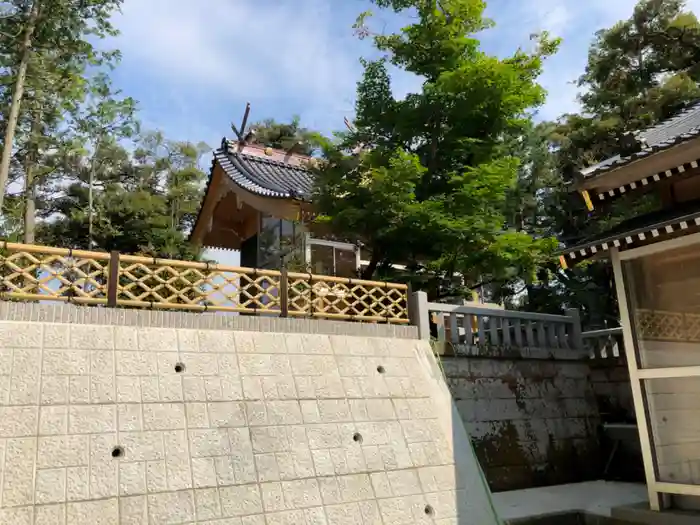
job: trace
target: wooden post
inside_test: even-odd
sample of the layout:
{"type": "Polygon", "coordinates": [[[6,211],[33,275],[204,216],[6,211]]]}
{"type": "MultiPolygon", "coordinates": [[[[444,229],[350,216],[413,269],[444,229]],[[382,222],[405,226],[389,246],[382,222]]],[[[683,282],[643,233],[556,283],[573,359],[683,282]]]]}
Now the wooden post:
{"type": "Polygon", "coordinates": [[[288,271],[286,267],[282,267],[280,271],[279,293],[280,307],[280,317],[288,317],[289,296],[289,292],[288,271]]]}
{"type": "Polygon", "coordinates": [[[107,286],[107,307],[116,307],[118,300],[119,276],[120,265],[119,256],[119,251],[113,250],[110,254],[109,266],[108,267],[109,270],[107,286]]]}
{"type": "Polygon", "coordinates": [[[314,296],[313,279],[313,274],[309,273],[309,317],[313,319],[314,315],[315,306],[314,304],[315,300],[314,296]]]}

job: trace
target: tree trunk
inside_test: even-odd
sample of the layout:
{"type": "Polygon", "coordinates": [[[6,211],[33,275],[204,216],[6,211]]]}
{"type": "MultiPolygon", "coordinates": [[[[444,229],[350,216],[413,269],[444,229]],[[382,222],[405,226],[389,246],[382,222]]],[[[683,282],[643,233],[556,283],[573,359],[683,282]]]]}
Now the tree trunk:
{"type": "Polygon", "coordinates": [[[35,244],[36,218],[36,185],[34,175],[34,164],[28,161],[25,171],[26,180],[25,183],[25,198],[24,221],[24,244],[35,244]]]}
{"type": "Polygon", "coordinates": [[[36,220],[36,197],[37,181],[35,175],[36,164],[38,156],[38,144],[41,122],[41,114],[40,112],[33,117],[30,134],[30,143],[28,147],[25,164],[25,192],[24,227],[24,244],[35,244],[36,220]]]}
{"type": "Polygon", "coordinates": [[[363,270],[361,274],[361,278],[367,280],[371,280],[378,266],[381,259],[378,255],[373,252],[371,258],[367,267],[363,270]]]}
{"type": "Polygon", "coordinates": [[[24,36],[21,47],[21,61],[18,69],[5,132],[2,156],[0,162],[0,213],[2,213],[5,191],[5,187],[8,180],[15,133],[19,117],[20,107],[23,96],[27,70],[31,52],[31,39],[36,26],[39,15],[40,0],[34,0],[28,18],[24,36]]]}
{"type": "MultiPolygon", "coordinates": [[[[25,190],[24,231],[23,242],[26,244],[34,244],[35,240],[35,210],[36,212],[35,199],[34,167],[29,157],[25,163],[25,190]]],[[[24,280],[24,293],[38,293],[35,279],[40,278],[39,271],[35,271],[32,279],[28,277],[24,280]]]]}
{"type": "Polygon", "coordinates": [[[95,150],[94,150],[89,173],[88,214],[88,250],[93,250],[93,234],[94,212],[94,185],[96,173],[96,165],[102,140],[102,136],[101,132],[95,143],[95,150]]]}

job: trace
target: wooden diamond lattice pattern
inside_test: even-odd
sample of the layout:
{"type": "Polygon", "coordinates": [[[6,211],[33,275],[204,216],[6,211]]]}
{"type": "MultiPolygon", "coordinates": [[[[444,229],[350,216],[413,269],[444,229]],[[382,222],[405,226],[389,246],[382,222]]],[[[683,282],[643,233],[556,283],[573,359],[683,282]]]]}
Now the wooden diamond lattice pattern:
{"type": "Polygon", "coordinates": [[[407,317],[406,295],[402,291],[396,288],[390,288],[386,290],[386,294],[382,300],[382,303],[389,318],[403,318],[407,317]]]}
{"type": "Polygon", "coordinates": [[[45,295],[55,297],[80,297],[94,299],[106,298],[107,266],[106,254],[104,260],[93,258],[83,258],[55,255],[44,255],[27,252],[17,252],[0,259],[0,270],[2,277],[3,291],[10,294],[26,294],[45,295]]]}
{"type": "Polygon", "coordinates": [[[148,302],[215,306],[254,310],[274,310],[279,308],[279,300],[278,296],[279,280],[266,276],[252,276],[248,274],[213,270],[208,272],[197,269],[166,266],[152,267],[139,263],[122,267],[120,278],[120,297],[137,301],[148,302]]]}
{"type": "Polygon", "coordinates": [[[654,311],[641,309],[637,311],[637,326],[642,338],[653,340],[666,340],[681,341],[686,340],[686,336],[683,315],[683,313],[654,311]]]}
{"type": "Polygon", "coordinates": [[[368,289],[363,285],[354,285],[352,288],[353,305],[352,306],[354,314],[359,316],[374,317],[382,317],[382,312],[380,306],[375,300],[368,289]]]}
{"type": "Polygon", "coordinates": [[[309,314],[311,311],[311,305],[312,289],[310,284],[307,280],[295,279],[289,281],[288,292],[288,308],[289,312],[299,314],[309,314]]]}
{"type": "Polygon", "coordinates": [[[264,276],[257,277],[242,273],[238,275],[240,280],[239,307],[255,310],[267,310],[274,311],[279,309],[279,278],[264,276]]]}
{"type": "Polygon", "coordinates": [[[144,302],[182,304],[200,304],[204,297],[201,286],[205,278],[204,274],[197,269],[187,268],[180,269],[169,266],[161,266],[153,267],[140,263],[136,263],[122,266],[120,273],[119,298],[144,302]]]}
{"type": "Polygon", "coordinates": [[[351,292],[349,287],[344,284],[333,284],[329,286],[325,283],[316,283],[314,287],[315,294],[319,302],[318,310],[324,313],[340,315],[355,315],[352,306],[351,292]]]}
{"type": "Polygon", "coordinates": [[[685,326],[685,331],[686,341],[691,341],[695,342],[700,341],[700,315],[694,314],[684,314],[685,326]]]}
{"type": "MultiPolygon", "coordinates": [[[[82,299],[87,303],[106,303],[111,283],[110,260],[118,260],[116,288],[116,302],[125,306],[185,305],[199,307],[205,306],[244,312],[281,311],[283,273],[233,268],[229,272],[221,267],[181,261],[150,259],[125,255],[114,258],[114,254],[46,248],[43,254],[40,247],[25,247],[12,253],[16,247],[6,243],[0,255],[0,292],[6,297],[41,299],[82,299]]],[[[379,284],[315,276],[303,277],[299,274],[287,282],[287,309],[290,314],[405,322],[407,318],[406,295],[405,289],[379,284]]],[[[690,325],[694,334],[700,334],[700,319],[690,325]]]]}
{"type": "Polygon", "coordinates": [[[391,316],[387,310],[384,303],[387,293],[387,289],[385,288],[374,287],[369,291],[368,296],[370,303],[372,306],[372,314],[386,318],[391,316]]]}

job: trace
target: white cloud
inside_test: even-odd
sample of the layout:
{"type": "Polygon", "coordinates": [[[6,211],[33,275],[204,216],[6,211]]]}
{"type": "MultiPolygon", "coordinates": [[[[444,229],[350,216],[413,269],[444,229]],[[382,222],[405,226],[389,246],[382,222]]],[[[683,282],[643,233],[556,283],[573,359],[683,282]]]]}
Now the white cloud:
{"type": "Polygon", "coordinates": [[[337,10],[337,3],[324,0],[198,0],[126,0],[122,14],[114,20],[122,33],[117,43],[127,61],[137,62],[152,76],[156,74],[168,83],[170,92],[166,95],[174,100],[178,111],[193,111],[190,100],[182,100],[181,92],[197,93],[201,97],[237,104],[237,108],[226,107],[229,112],[240,113],[243,100],[258,100],[254,108],[257,118],[269,114],[262,105],[273,98],[277,106],[302,107],[305,125],[328,127],[330,116],[342,126],[342,117],[352,113],[356,81],[360,72],[358,48],[363,49],[354,37],[350,26],[354,17],[364,8],[357,2],[350,2],[349,10],[337,10]]]}
{"type": "Polygon", "coordinates": [[[569,5],[559,0],[541,0],[532,2],[528,7],[531,7],[530,16],[525,18],[525,22],[533,25],[534,32],[542,30],[546,30],[555,35],[560,34],[565,31],[567,26],[575,22],[572,18],[573,14],[569,5]]]}
{"type": "Polygon", "coordinates": [[[353,79],[352,57],[333,54],[329,27],[331,12],[327,3],[320,0],[300,0],[281,2],[275,8],[263,9],[250,2],[223,2],[216,0],[128,0],[117,23],[122,32],[120,44],[124,53],[137,57],[149,66],[168,76],[175,84],[192,83],[232,96],[249,96],[251,92],[276,91],[284,87],[324,96],[353,79]]]}
{"type": "MultiPolygon", "coordinates": [[[[166,127],[166,132],[192,139],[220,137],[232,116],[240,114],[245,100],[253,101],[254,120],[272,114],[278,118],[287,118],[297,111],[307,126],[327,131],[341,127],[343,117],[352,115],[356,83],[361,71],[357,58],[370,53],[369,43],[360,43],[354,37],[350,28],[355,16],[370,5],[367,0],[141,0],[125,0],[122,14],[114,20],[122,33],[116,44],[122,51],[127,62],[156,82],[148,96],[147,117],[153,124],[166,127]],[[218,119],[202,116],[201,101],[218,104],[229,116],[218,119]]],[[[487,12],[498,24],[484,40],[489,51],[503,55],[510,54],[519,46],[526,46],[531,33],[545,30],[564,39],[559,54],[548,61],[541,81],[549,93],[548,103],[541,110],[541,118],[553,118],[564,112],[576,110],[576,87],[571,83],[585,68],[587,49],[596,31],[630,15],[637,0],[491,0],[487,12]]],[[[420,81],[410,74],[395,75],[395,92],[399,97],[418,88],[420,81]]],[[[690,8],[700,9],[700,0],[689,0],[690,8]]]]}

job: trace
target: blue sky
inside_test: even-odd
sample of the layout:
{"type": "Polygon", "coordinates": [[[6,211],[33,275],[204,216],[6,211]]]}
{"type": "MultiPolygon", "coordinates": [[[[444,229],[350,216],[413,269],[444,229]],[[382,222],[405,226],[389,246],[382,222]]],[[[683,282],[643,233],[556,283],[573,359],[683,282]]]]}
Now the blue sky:
{"type": "MultiPolygon", "coordinates": [[[[122,50],[123,61],[115,73],[115,81],[124,92],[139,100],[144,127],[161,129],[171,138],[206,142],[215,147],[223,135],[230,135],[230,121],[239,122],[246,101],[251,101],[253,121],[272,116],[283,121],[298,113],[304,125],[327,132],[343,127],[343,116],[352,117],[355,85],[361,71],[358,58],[372,54],[369,42],[357,41],[350,27],[358,14],[371,7],[369,0],[159,0],[124,0],[123,13],[114,19],[122,34],[109,44],[122,50]]],[[[483,36],[483,46],[489,52],[501,55],[511,54],[518,46],[528,46],[530,33],[545,29],[564,39],[560,53],[549,61],[541,81],[550,94],[540,113],[542,118],[550,118],[575,109],[575,88],[570,83],[583,71],[588,45],[595,31],[630,15],[636,0],[490,0],[487,12],[497,25],[483,36]]],[[[401,94],[417,89],[419,81],[410,75],[398,74],[394,80],[395,92],[401,94]]],[[[392,29],[403,22],[391,13],[375,10],[374,26],[392,29]]],[[[689,7],[700,7],[700,0],[690,0],[689,7]]]]}
{"type": "MultiPolygon", "coordinates": [[[[356,82],[361,72],[358,58],[372,56],[370,42],[357,40],[351,28],[358,14],[373,7],[368,0],[163,0],[125,0],[122,14],[114,18],[122,35],[106,45],[122,50],[123,60],[113,76],[117,86],[140,102],[140,115],[145,128],[164,130],[167,137],[178,140],[203,141],[215,147],[224,135],[231,136],[230,121],[239,123],[246,101],[252,102],[252,121],[270,117],[285,121],[295,114],[300,115],[305,126],[325,132],[343,128],[343,117],[352,117],[356,82]]],[[[548,61],[541,82],[549,92],[547,104],[540,109],[539,118],[552,119],[565,112],[576,110],[576,89],[571,83],[584,70],[588,47],[596,31],[630,15],[637,0],[490,0],[486,12],[497,24],[483,36],[482,45],[487,52],[504,56],[529,45],[529,35],[544,29],[564,39],[560,52],[548,61]]],[[[401,95],[419,88],[419,79],[400,72],[393,77],[395,94],[401,95]]],[[[400,26],[403,20],[392,14],[375,10],[374,28],[390,30],[400,26]]],[[[208,255],[226,264],[238,264],[238,253],[208,255]]],[[[700,13],[700,0],[689,0],[688,7],[700,13]]]]}

